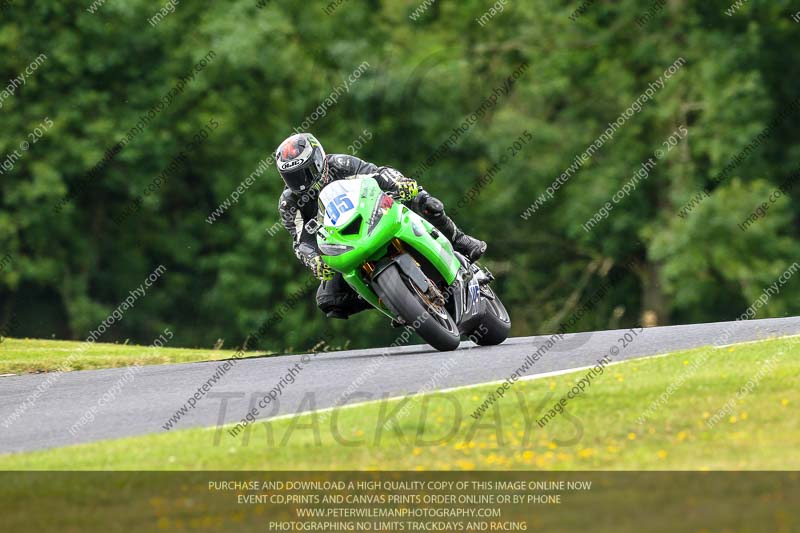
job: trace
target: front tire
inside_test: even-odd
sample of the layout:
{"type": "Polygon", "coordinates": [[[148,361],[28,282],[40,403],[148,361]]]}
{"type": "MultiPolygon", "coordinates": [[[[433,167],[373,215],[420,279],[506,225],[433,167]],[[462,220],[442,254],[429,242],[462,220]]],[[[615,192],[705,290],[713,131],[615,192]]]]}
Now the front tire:
{"type": "Polygon", "coordinates": [[[390,265],[375,279],[381,297],[386,305],[416,331],[419,336],[438,351],[453,351],[460,345],[460,335],[456,323],[445,309],[430,302],[426,298],[411,280],[405,280],[396,265],[390,265]]]}

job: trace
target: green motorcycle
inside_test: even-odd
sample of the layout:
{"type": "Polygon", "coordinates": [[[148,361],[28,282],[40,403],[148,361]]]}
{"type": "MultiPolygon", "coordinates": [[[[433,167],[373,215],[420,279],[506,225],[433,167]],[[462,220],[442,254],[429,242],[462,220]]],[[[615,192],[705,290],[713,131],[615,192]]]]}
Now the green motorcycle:
{"type": "Polygon", "coordinates": [[[409,326],[434,348],[443,351],[456,350],[463,334],[480,345],[495,345],[503,342],[509,334],[510,318],[503,304],[489,286],[493,278],[491,273],[453,250],[452,244],[426,220],[381,190],[374,178],[360,176],[331,182],[319,194],[319,217],[309,221],[305,229],[316,236],[324,260],[332,269],[341,273],[346,281],[363,299],[401,325],[409,326]]]}

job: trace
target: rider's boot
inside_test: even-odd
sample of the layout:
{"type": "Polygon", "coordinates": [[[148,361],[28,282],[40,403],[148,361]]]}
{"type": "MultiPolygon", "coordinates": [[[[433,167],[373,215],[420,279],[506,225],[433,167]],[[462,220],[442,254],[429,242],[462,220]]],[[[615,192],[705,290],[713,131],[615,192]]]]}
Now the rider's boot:
{"type": "Polygon", "coordinates": [[[470,236],[464,233],[456,227],[455,235],[451,241],[455,250],[461,253],[467,257],[473,262],[477,261],[486,251],[487,247],[487,243],[470,236]]]}
{"type": "Polygon", "coordinates": [[[487,245],[484,241],[471,237],[459,229],[454,222],[445,212],[443,203],[436,198],[424,191],[419,194],[418,203],[422,215],[430,222],[452,243],[455,250],[465,256],[473,262],[477,261],[486,251],[487,245]]]}
{"type": "Polygon", "coordinates": [[[486,252],[487,247],[487,243],[468,235],[458,228],[450,217],[443,213],[439,216],[430,221],[453,245],[454,249],[468,258],[470,261],[475,262],[486,252]]]}

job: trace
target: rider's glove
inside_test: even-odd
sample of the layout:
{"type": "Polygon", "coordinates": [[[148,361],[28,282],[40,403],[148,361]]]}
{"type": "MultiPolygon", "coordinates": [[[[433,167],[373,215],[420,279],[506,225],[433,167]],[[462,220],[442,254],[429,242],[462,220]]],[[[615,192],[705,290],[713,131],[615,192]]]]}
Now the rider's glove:
{"type": "Polygon", "coordinates": [[[329,265],[323,262],[322,258],[318,255],[308,260],[307,266],[309,267],[316,278],[321,281],[332,280],[334,272],[329,265]]]}
{"type": "Polygon", "coordinates": [[[396,183],[396,187],[398,199],[402,201],[409,201],[415,198],[419,192],[418,185],[416,181],[411,179],[406,179],[396,183]]]}

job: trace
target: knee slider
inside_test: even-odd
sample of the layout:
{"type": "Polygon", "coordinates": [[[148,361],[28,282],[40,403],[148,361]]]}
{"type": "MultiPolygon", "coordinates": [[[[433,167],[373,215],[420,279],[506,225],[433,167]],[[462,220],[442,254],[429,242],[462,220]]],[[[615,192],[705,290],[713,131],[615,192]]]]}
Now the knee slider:
{"type": "Polygon", "coordinates": [[[331,290],[330,281],[323,281],[318,288],[316,295],[316,301],[319,308],[325,312],[332,310],[337,305],[337,296],[336,292],[331,290]]]}
{"type": "Polygon", "coordinates": [[[317,291],[316,298],[317,304],[319,309],[326,313],[333,311],[340,311],[349,309],[353,305],[353,301],[358,297],[347,286],[343,280],[329,280],[321,283],[317,291]]]}

